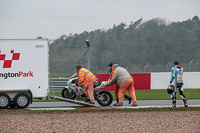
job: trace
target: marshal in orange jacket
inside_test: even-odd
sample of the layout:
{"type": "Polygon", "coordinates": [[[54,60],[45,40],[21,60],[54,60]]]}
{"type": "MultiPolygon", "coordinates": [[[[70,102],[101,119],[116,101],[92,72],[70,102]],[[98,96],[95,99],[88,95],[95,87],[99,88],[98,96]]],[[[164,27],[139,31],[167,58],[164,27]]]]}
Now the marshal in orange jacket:
{"type": "Polygon", "coordinates": [[[92,79],[96,79],[95,75],[87,69],[85,68],[81,68],[78,74],[78,78],[79,80],[78,85],[82,84],[83,82],[84,87],[87,87],[89,83],[92,79]]]}

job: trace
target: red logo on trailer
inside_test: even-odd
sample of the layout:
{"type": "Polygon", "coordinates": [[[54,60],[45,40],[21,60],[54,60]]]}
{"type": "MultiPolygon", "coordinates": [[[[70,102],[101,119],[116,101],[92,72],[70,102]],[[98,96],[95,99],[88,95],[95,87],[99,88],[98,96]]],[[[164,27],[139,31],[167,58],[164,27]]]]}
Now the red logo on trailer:
{"type": "Polygon", "coordinates": [[[4,61],[3,66],[3,68],[11,68],[12,62],[14,60],[19,60],[20,56],[20,53],[14,53],[14,50],[11,50],[10,52],[12,55],[12,59],[11,60],[7,60],[5,59],[6,55],[7,54],[1,54],[1,49],[0,51],[0,61],[4,61]]]}

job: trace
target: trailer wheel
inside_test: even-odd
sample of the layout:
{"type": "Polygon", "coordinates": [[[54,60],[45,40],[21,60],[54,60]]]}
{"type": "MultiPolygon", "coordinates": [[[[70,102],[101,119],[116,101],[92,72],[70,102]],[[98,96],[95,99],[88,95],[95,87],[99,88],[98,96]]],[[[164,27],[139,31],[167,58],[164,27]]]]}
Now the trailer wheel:
{"type": "Polygon", "coordinates": [[[9,95],[8,95],[5,93],[0,93],[0,109],[4,109],[8,108],[8,107],[10,104],[10,99],[9,95]]]}
{"type": "Polygon", "coordinates": [[[14,103],[17,107],[18,108],[25,108],[29,105],[30,101],[30,96],[27,94],[23,92],[21,92],[17,94],[14,99],[14,103]]]}

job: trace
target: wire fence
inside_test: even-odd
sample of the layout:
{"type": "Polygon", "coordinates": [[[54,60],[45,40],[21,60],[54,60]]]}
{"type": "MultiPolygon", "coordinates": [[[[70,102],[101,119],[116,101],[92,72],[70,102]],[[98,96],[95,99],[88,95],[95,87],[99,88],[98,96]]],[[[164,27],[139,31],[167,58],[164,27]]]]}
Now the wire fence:
{"type": "MultiPolygon", "coordinates": [[[[119,63],[118,62],[119,66],[123,67],[129,71],[131,73],[136,73],[153,72],[170,72],[172,67],[173,67],[173,63],[161,64],[157,65],[148,63],[145,65],[140,65],[131,64],[127,66],[128,65],[124,65],[119,63]]],[[[76,71],[75,67],[79,64],[86,68],[88,68],[88,63],[86,59],[83,60],[78,62],[57,62],[51,63],[55,69],[52,70],[55,70],[50,72],[57,73],[66,73],[66,78],[67,76],[67,75],[75,73],[76,71]]],[[[194,63],[195,64],[184,63],[186,64],[181,64],[181,68],[182,66],[184,68],[184,72],[200,72],[200,67],[199,65],[194,63]]],[[[105,67],[100,69],[91,64],[90,63],[91,68],[89,70],[94,73],[109,73],[107,66],[106,64],[105,67]]],[[[50,68],[52,67],[51,65],[50,68]]]]}
{"type": "MultiPolygon", "coordinates": [[[[153,72],[170,72],[172,67],[174,67],[173,64],[173,62],[169,62],[165,64],[152,64],[148,63],[144,65],[139,65],[141,64],[135,65],[137,64],[124,65],[119,63],[120,66],[125,68],[126,69],[131,73],[136,73],[153,72]]],[[[200,72],[200,69],[199,64],[197,64],[189,62],[190,63],[186,63],[179,65],[184,68],[184,72],[200,72]]],[[[96,73],[108,73],[107,67],[106,65],[104,69],[96,69],[94,67],[92,71],[96,73]]]]}

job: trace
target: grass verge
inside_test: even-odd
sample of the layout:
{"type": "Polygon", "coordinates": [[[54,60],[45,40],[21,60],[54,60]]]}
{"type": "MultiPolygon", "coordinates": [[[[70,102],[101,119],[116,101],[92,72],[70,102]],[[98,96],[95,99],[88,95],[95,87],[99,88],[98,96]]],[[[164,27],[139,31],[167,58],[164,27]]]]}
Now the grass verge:
{"type": "MultiPolygon", "coordinates": [[[[158,90],[136,90],[136,94],[137,100],[171,100],[170,96],[165,89],[160,89],[158,90]]],[[[186,95],[187,99],[200,99],[200,89],[184,89],[185,97],[186,95]]],[[[59,101],[54,99],[46,100],[42,100],[34,99],[34,102],[54,102],[59,101]]],[[[61,95],[61,92],[55,92],[55,95],[59,97],[63,97],[61,95]]],[[[177,98],[178,100],[181,99],[180,94],[179,96],[179,92],[177,92],[177,98]]],[[[114,100],[116,100],[114,93],[114,91],[110,91],[113,96],[114,100]]],[[[53,93],[50,94],[53,95],[53,93]]],[[[125,99],[123,100],[128,100],[126,99],[125,99]]],[[[128,92],[127,93],[128,95],[128,92]]]]}
{"type": "MultiPolygon", "coordinates": [[[[171,98],[169,94],[167,93],[166,89],[160,89],[158,90],[136,90],[136,95],[138,100],[171,100],[171,98]]],[[[200,89],[184,89],[184,93],[187,99],[200,99],[200,89]]],[[[182,99],[179,94],[179,91],[177,91],[177,99],[182,99]]]]}
{"type": "Polygon", "coordinates": [[[179,111],[177,110],[181,111],[190,110],[190,111],[195,110],[200,110],[200,107],[182,107],[177,108],[132,108],[126,109],[128,108],[122,109],[81,109],[65,110],[0,110],[0,114],[18,113],[57,113],[55,112],[59,113],[62,112],[60,113],[69,112],[105,112],[122,111],[179,111]]]}

